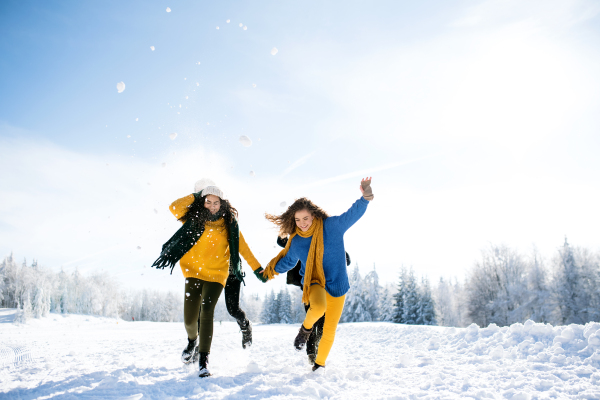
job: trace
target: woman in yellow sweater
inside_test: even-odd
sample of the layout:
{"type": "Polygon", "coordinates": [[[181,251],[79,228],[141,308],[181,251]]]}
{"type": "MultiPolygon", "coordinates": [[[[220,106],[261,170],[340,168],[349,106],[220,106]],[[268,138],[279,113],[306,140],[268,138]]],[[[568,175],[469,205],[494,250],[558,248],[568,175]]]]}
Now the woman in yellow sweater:
{"type": "Polygon", "coordinates": [[[199,359],[200,377],[209,376],[208,360],[212,339],[214,310],[219,297],[227,281],[230,269],[242,281],[241,261],[239,255],[241,254],[254,271],[257,277],[263,281],[262,269],[241,234],[237,220],[237,211],[225,198],[222,192],[215,184],[199,188],[198,192],[179,199],[172,203],[168,209],[184,224],[163,247],[161,255],[153,265],[158,268],[173,267],[178,260],[185,278],[184,323],[188,338],[188,346],[183,350],[182,359],[183,363],[191,363],[199,359]]]}

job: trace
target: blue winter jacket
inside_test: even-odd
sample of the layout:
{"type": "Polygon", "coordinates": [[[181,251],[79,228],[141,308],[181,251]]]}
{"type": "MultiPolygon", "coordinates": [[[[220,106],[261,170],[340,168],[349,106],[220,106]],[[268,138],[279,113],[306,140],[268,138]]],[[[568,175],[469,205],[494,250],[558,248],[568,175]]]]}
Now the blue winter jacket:
{"type": "MultiPolygon", "coordinates": [[[[346,267],[346,261],[343,237],[344,233],[356,222],[360,219],[365,212],[369,202],[361,196],[346,212],[339,216],[334,216],[326,218],[323,225],[324,244],[323,265],[324,273],[326,280],[325,290],[333,297],[339,297],[345,295],[349,289],[349,282],[346,267]]],[[[293,237],[287,255],[279,261],[275,267],[275,271],[279,273],[284,273],[291,269],[300,261],[301,265],[300,273],[303,284],[307,257],[313,236],[305,238],[297,235],[293,237]]]]}

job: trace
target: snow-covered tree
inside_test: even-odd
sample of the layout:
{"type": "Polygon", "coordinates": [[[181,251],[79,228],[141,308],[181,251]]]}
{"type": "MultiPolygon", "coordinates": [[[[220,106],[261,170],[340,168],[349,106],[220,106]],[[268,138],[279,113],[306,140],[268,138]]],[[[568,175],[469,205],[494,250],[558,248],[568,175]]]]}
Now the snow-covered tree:
{"type": "Polygon", "coordinates": [[[279,323],[287,323],[285,324],[294,323],[293,318],[291,306],[292,306],[291,302],[291,298],[289,293],[287,287],[285,287],[279,292],[278,299],[279,307],[278,311],[278,315],[279,323]]]}
{"type": "Polygon", "coordinates": [[[437,325],[437,321],[435,311],[435,304],[432,296],[431,289],[428,278],[423,277],[421,284],[419,298],[419,305],[417,321],[417,325],[437,325]]]}
{"type": "Polygon", "coordinates": [[[394,296],[395,301],[394,303],[394,307],[393,322],[398,323],[405,323],[404,317],[405,303],[406,286],[408,275],[406,268],[403,265],[400,270],[399,279],[396,293],[394,296]]]}
{"type": "Polygon", "coordinates": [[[362,281],[363,296],[365,310],[370,316],[370,321],[376,321],[380,319],[380,299],[381,287],[379,284],[379,279],[374,264],[373,270],[366,275],[362,281]]]}
{"type": "Polygon", "coordinates": [[[261,320],[263,324],[271,324],[279,322],[278,307],[276,296],[273,288],[270,295],[265,295],[265,299],[263,303],[263,308],[261,314],[261,320]]]}
{"type": "Polygon", "coordinates": [[[359,271],[358,264],[356,264],[349,280],[350,288],[346,295],[345,306],[341,318],[341,322],[363,322],[372,320],[370,315],[366,308],[365,301],[363,294],[362,280],[359,271]]]}
{"type": "Polygon", "coordinates": [[[417,282],[413,272],[412,267],[407,276],[407,280],[404,289],[404,304],[403,323],[413,325],[418,324],[419,310],[420,300],[419,291],[417,286],[417,282]]]}
{"type": "Polygon", "coordinates": [[[392,285],[386,284],[383,289],[380,297],[379,308],[379,321],[391,322],[393,321],[394,313],[394,295],[395,289],[392,285]]]}

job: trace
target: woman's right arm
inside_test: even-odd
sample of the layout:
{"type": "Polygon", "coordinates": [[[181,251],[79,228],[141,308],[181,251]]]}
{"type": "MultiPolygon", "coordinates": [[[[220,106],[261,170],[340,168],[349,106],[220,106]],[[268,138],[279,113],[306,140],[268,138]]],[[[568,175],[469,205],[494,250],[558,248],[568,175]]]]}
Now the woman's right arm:
{"type": "Polygon", "coordinates": [[[294,268],[298,260],[297,256],[294,256],[294,253],[290,247],[287,254],[277,263],[274,269],[276,273],[282,274],[280,273],[285,273],[294,268]]]}
{"type": "Polygon", "coordinates": [[[176,218],[178,219],[185,215],[189,206],[194,202],[195,198],[194,194],[189,195],[174,201],[169,207],[169,209],[176,218]]]}

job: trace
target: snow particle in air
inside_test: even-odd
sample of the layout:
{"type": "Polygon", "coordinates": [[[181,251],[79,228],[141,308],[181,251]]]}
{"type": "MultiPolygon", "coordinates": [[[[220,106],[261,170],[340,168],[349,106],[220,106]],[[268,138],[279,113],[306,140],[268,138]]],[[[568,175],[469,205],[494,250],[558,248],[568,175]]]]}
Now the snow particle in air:
{"type": "Polygon", "coordinates": [[[219,26],[216,26],[216,29],[219,30],[220,29],[219,26]]]}
{"type": "Polygon", "coordinates": [[[175,133],[171,133],[169,136],[171,140],[175,140],[177,136],[177,133],[173,132],[175,133]]]}
{"type": "Polygon", "coordinates": [[[258,87],[257,86],[257,85],[253,83],[252,86],[254,88],[258,87]]]}
{"type": "Polygon", "coordinates": [[[162,163],[161,165],[164,169],[165,168],[167,164],[166,163],[162,163]]]}
{"type": "Polygon", "coordinates": [[[243,27],[243,23],[239,23],[239,27],[243,27]]]}
{"type": "Polygon", "coordinates": [[[155,208],[154,210],[155,214],[158,214],[158,212],[155,208]]]}
{"type": "Polygon", "coordinates": [[[186,96],[185,99],[188,99],[190,97],[186,96]]]}
{"type": "Polygon", "coordinates": [[[245,26],[244,25],[243,30],[247,30],[247,26],[245,26]]]}
{"type": "Polygon", "coordinates": [[[228,19],[227,18],[226,23],[230,23],[230,19],[228,19]]]}
{"type": "Polygon", "coordinates": [[[252,140],[248,137],[244,135],[241,135],[239,138],[239,142],[245,147],[250,147],[252,144],[252,140]]]}
{"type": "Polygon", "coordinates": [[[125,89],[125,85],[124,82],[120,81],[122,82],[117,83],[116,88],[117,86],[118,93],[122,93],[125,89]]]}
{"type": "MultiPolygon", "coordinates": [[[[190,293],[186,293],[186,296],[189,297],[190,295],[190,293]]],[[[186,280],[186,282],[187,282],[187,281],[186,280]]]]}
{"type": "Polygon", "coordinates": [[[166,9],[166,13],[167,11],[168,13],[172,11],[171,10],[168,6],[166,9]]]}
{"type": "Polygon", "coordinates": [[[201,65],[201,62],[198,62],[195,64],[200,65],[201,65]]]}
{"type": "Polygon", "coordinates": [[[250,171],[249,174],[250,176],[254,177],[255,176],[255,172],[254,171],[250,171]]]}
{"type": "Polygon", "coordinates": [[[286,207],[286,202],[285,201],[280,203],[280,207],[286,207]]]}
{"type": "Polygon", "coordinates": [[[154,51],[155,49],[155,47],[154,46],[150,46],[151,51],[154,51]]]}
{"type": "Polygon", "coordinates": [[[199,82],[196,82],[196,86],[199,86],[199,82]]]}
{"type": "Polygon", "coordinates": [[[140,250],[142,248],[139,246],[137,246],[137,249],[140,250]]]}
{"type": "Polygon", "coordinates": [[[130,138],[131,136],[132,135],[127,135],[127,138],[130,138]]]}
{"type": "Polygon", "coordinates": [[[278,53],[278,49],[275,47],[273,47],[271,51],[271,55],[273,55],[273,56],[277,54],[278,53]]]}

